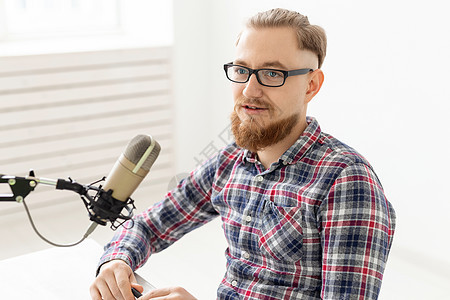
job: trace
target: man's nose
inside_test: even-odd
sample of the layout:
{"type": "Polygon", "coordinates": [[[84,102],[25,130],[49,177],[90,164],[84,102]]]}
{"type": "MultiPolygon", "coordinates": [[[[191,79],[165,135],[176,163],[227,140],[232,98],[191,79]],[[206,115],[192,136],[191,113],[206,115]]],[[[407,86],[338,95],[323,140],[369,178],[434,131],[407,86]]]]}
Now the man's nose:
{"type": "Polygon", "coordinates": [[[258,98],[262,96],[262,90],[263,86],[259,84],[259,83],[256,77],[256,74],[252,74],[249,79],[245,84],[246,85],[243,91],[243,95],[248,98],[258,98]]]}

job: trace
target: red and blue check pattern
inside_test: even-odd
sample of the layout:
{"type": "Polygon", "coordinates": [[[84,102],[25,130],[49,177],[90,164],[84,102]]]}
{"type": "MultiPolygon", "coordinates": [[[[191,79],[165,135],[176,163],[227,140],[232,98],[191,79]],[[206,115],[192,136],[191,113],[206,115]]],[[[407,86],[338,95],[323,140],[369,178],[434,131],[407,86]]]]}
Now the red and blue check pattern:
{"type": "Polygon", "coordinates": [[[120,231],[105,248],[100,264],[113,259],[122,259],[128,262],[133,269],[140,267],[148,258],[150,254],[161,251],[179,239],[185,234],[218,216],[222,219],[225,236],[228,242],[226,253],[227,271],[217,291],[217,299],[377,299],[395,227],[395,212],[385,196],[381,184],[369,163],[354,150],[321,130],[315,118],[308,118],[309,125],[297,142],[280,157],[278,161],[265,170],[252,153],[231,144],[184,179],[175,190],[168,193],[164,200],[134,218],[135,227],[120,231]]]}

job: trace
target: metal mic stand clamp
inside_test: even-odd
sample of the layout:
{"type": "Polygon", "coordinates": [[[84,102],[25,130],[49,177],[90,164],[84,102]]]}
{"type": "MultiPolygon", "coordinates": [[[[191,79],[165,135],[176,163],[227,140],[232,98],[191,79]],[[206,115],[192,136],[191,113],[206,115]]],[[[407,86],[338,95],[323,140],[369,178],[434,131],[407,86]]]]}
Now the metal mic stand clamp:
{"type": "Polygon", "coordinates": [[[31,169],[29,176],[32,178],[18,177],[14,176],[0,175],[0,183],[6,183],[11,187],[12,194],[0,194],[0,201],[15,201],[21,203],[24,199],[30,192],[34,190],[38,183],[34,179],[34,173],[31,169]]]}

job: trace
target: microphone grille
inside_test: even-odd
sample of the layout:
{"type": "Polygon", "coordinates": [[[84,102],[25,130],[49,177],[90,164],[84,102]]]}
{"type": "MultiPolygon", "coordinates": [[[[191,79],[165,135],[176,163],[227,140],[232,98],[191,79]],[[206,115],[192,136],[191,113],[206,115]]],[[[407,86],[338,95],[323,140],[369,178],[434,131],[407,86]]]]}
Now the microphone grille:
{"type": "Polygon", "coordinates": [[[131,162],[136,165],[140,162],[144,155],[148,155],[142,164],[141,168],[147,171],[149,171],[159,154],[161,148],[158,142],[148,135],[136,135],[128,144],[124,152],[124,156],[131,162]],[[146,154],[149,150],[151,152],[146,154]]]}

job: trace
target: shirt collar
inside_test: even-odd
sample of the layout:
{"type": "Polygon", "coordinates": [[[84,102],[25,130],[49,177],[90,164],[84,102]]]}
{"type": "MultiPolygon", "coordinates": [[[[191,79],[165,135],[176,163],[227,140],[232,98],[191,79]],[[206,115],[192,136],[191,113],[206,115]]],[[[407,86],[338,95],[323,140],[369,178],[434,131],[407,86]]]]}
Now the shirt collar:
{"type": "MultiPolygon", "coordinates": [[[[302,158],[308,151],[321,135],[321,129],[316,119],[312,117],[307,117],[306,119],[308,125],[302,134],[290,148],[280,157],[279,162],[285,164],[294,164],[302,158]]],[[[257,162],[256,154],[244,148],[243,150],[241,158],[244,163],[246,162],[255,163],[257,162]]]]}
{"type": "Polygon", "coordinates": [[[316,119],[312,117],[307,117],[307,123],[308,125],[302,134],[290,148],[281,156],[279,161],[286,165],[289,164],[294,164],[302,158],[319,138],[321,133],[321,129],[316,119]]]}
{"type": "Polygon", "coordinates": [[[242,158],[242,160],[245,164],[245,162],[256,163],[257,161],[256,154],[252,152],[247,149],[243,149],[242,158]]]}

